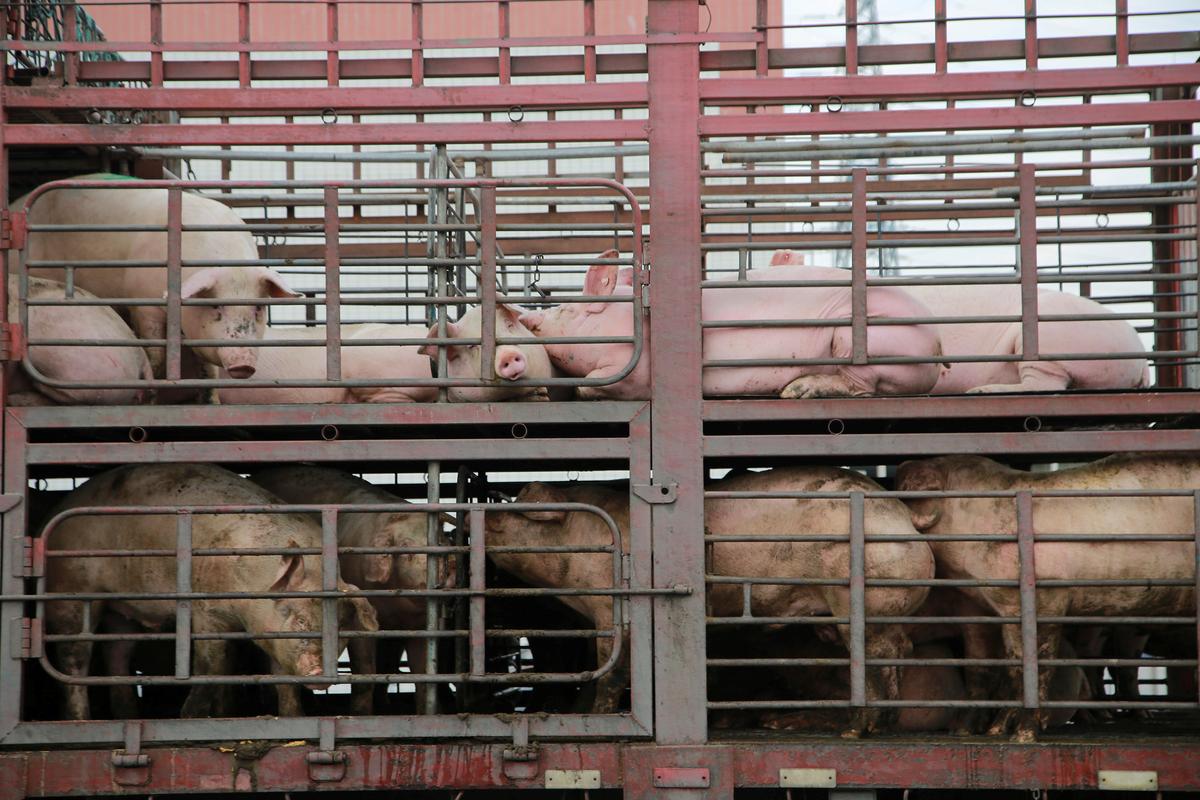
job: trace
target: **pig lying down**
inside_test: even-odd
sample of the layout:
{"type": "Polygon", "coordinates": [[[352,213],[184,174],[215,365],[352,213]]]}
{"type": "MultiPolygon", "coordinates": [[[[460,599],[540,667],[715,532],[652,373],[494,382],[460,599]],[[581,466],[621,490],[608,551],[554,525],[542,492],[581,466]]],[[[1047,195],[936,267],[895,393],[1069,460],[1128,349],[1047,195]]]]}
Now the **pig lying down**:
{"type": "MultiPolygon", "coordinates": [[[[497,344],[490,385],[482,387],[449,387],[449,400],[460,402],[533,401],[547,399],[545,389],[523,381],[551,378],[551,365],[545,350],[518,320],[519,310],[502,305],[497,306],[495,331],[498,337],[529,338],[528,345],[497,344]]],[[[438,390],[432,386],[338,386],[299,388],[263,386],[224,387],[218,390],[221,404],[315,403],[380,403],[431,402],[437,400],[438,390]]],[[[378,345],[342,347],[342,378],[346,380],[432,380],[432,366],[437,357],[437,345],[378,345]]],[[[326,380],[326,349],[323,343],[309,347],[260,347],[256,380],[326,380]]],[[[360,324],[341,327],[342,342],[436,337],[436,328],[408,325],[360,324]]],[[[448,378],[480,379],[482,348],[478,344],[446,345],[448,378]]],[[[448,338],[479,338],[482,313],[474,307],[458,321],[447,323],[448,338]]],[[[311,339],[324,341],[325,328],[297,327],[268,327],[266,340],[311,339]]]]}
{"type": "MultiPolygon", "coordinates": [[[[902,491],[1004,491],[1088,490],[1099,496],[1032,498],[1036,580],[1131,581],[1136,585],[1074,586],[1037,589],[1037,610],[1040,617],[1095,616],[1098,623],[1112,616],[1179,616],[1195,612],[1195,545],[1190,541],[1138,540],[1138,534],[1195,534],[1194,504],[1191,496],[1103,496],[1103,492],[1194,489],[1200,487],[1200,457],[1179,455],[1115,455],[1087,465],[1045,473],[1021,472],[977,456],[950,456],[902,463],[897,474],[897,488],[902,491]],[[1095,534],[1095,541],[1038,541],[1036,537],[1051,534],[1095,534]],[[1147,587],[1135,583],[1149,579],[1182,581],[1188,585],[1147,587]],[[1132,540],[1103,540],[1104,534],[1132,536],[1132,540]]],[[[931,534],[1016,534],[1016,504],[1013,498],[946,497],[908,500],[915,527],[931,534]]],[[[1019,574],[1017,542],[931,541],[940,576],[957,579],[1016,580],[1019,574]]],[[[962,588],[998,616],[1020,616],[1019,592],[1016,588],[991,586],[962,588]]],[[[1038,623],[1038,659],[1051,658],[1061,651],[1062,625],[1038,623]]],[[[1021,659],[1020,626],[1004,625],[1003,638],[1006,659],[1021,659]]],[[[1017,732],[1020,739],[1032,740],[1037,724],[1047,724],[1044,709],[1036,718],[1023,713],[1017,732]]],[[[991,728],[991,734],[1004,734],[1018,721],[1015,709],[1005,709],[991,728]]],[[[1042,666],[1038,675],[1040,696],[1046,699],[1055,668],[1042,666]]],[[[1010,673],[1009,699],[1019,699],[1020,671],[1010,673]]]]}
{"type": "MultiPolygon", "coordinates": [[[[29,347],[24,357],[24,364],[40,377],[56,382],[87,382],[104,384],[131,383],[152,378],[149,361],[137,338],[116,312],[106,305],[69,306],[30,305],[28,309],[28,328],[26,335],[29,340],[113,341],[128,343],[98,346],[72,345],[36,345],[29,347]]],[[[23,368],[13,372],[15,384],[9,388],[12,405],[39,405],[49,403],[76,405],[124,405],[144,402],[147,390],[135,388],[72,388],[58,387],[37,379],[23,368]]],[[[28,281],[28,296],[30,300],[65,299],[65,286],[53,281],[31,277],[28,281]]],[[[18,278],[14,274],[8,281],[8,319],[18,321],[18,278]]],[[[78,300],[95,299],[92,294],[77,288],[73,297],[78,300]]]]}
{"type": "MultiPolygon", "coordinates": [[[[81,601],[47,602],[45,616],[47,634],[91,633],[103,617],[117,618],[125,629],[159,631],[170,628],[177,618],[175,601],[126,598],[122,595],[176,592],[176,557],[75,557],[47,558],[45,585],[48,593],[80,592],[113,594],[111,599],[90,601],[87,615],[81,601]]],[[[165,464],[121,467],[95,476],[66,497],[54,512],[96,506],[277,505],[281,500],[233,473],[211,465],[165,464]]],[[[317,634],[316,638],[258,638],[253,642],[270,657],[275,674],[314,677],[322,675],[322,602],[319,598],[287,597],[276,599],[241,598],[192,600],[192,633],[227,632],[317,634]]],[[[195,556],[192,562],[192,592],[314,592],[322,590],[321,556],[294,553],[283,555],[195,556]]],[[[321,548],[321,525],[311,515],[225,514],[192,514],[192,548],[321,548]]],[[[117,515],[69,516],[52,530],[47,551],[91,549],[96,550],[175,549],[177,540],[176,515],[117,515]]],[[[192,670],[195,675],[229,674],[229,644],[219,640],[192,640],[192,670]]],[[[87,677],[93,643],[78,641],[53,644],[51,662],[69,678],[87,677]]],[[[339,599],[339,630],[378,630],[375,611],[364,598],[339,599]]],[[[211,707],[222,695],[211,686],[196,686],[183,707],[184,717],[226,713],[227,709],[211,707]]],[[[65,683],[67,719],[89,718],[87,686],[65,683]]],[[[127,674],[133,643],[123,642],[106,654],[112,674],[127,674]]],[[[301,710],[286,703],[287,693],[280,692],[281,715],[298,715],[301,710]]],[[[357,588],[338,579],[340,592],[357,588]]],[[[137,715],[118,709],[117,717],[137,715]]]]}
{"type": "MultiPolygon", "coordinates": [[[[246,301],[298,297],[275,271],[257,266],[182,266],[182,299],[230,300],[228,304],[182,306],[182,332],[187,339],[229,340],[234,346],[193,348],[201,359],[239,379],[254,374],[258,350],[253,342],[262,338],[266,325],[265,306],[246,301]]],[[[27,257],[32,261],[58,261],[76,265],[74,283],[100,297],[164,299],[167,291],[167,235],[165,231],[29,232],[27,257]],[[150,263],[142,267],[85,267],[88,261],[121,261],[150,263]]],[[[64,188],[47,192],[36,199],[27,217],[30,225],[90,225],[167,226],[167,190],[151,188],[64,188]]],[[[219,202],[186,191],[182,195],[182,222],[184,226],[221,225],[236,229],[219,231],[183,231],[181,243],[183,262],[252,261],[259,257],[254,239],[236,212],[219,202]]],[[[166,306],[133,306],[127,311],[131,327],[140,339],[166,339],[167,311],[166,306]]],[[[63,267],[30,268],[31,274],[64,282],[63,267]]],[[[156,347],[148,351],[156,375],[164,375],[165,349],[156,347]]],[[[82,175],[76,180],[124,180],[119,175],[82,175]]],[[[11,204],[14,209],[24,209],[27,198],[23,197],[11,204]]]]}
{"type": "MultiPolygon", "coordinates": [[[[1038,353],[1045,354],[1041,360],[989,362],[952,362],[941,375],[931,393],[940,394],[1058,391],[1070,389],[1095,390],[1145,388],[1150,384],[1145,348],[1135,329],[1127,321],[1116,319],[1108,308],[1093,300],[1063,291],[1039,290],[1037,306],[1039,316],[1074,315],[1103,317],[1076,321],[1041,321],[1038,325],[1038,353]],[[1107,354],[1137,354],[1134,358],[1065,360],[1054,355],[1081,354],[1098,355],[1107,354]]],[[[1021,286],[1006,284],[974,285],[907,285],[901,288],[939,317],[987,316],[1002,317],[1021,317],[1021,286]]],[[[1022,355],[1022,322],[1006,322],[954,323],[936,324],[944,355],[950,358],[1022,355]]],[[[778,251],[771,264],[786,264],[802,258],[793,251],[778,251]]],[[[777,274],[775,269],[748,273],[751,279],[766,280],[777,274]]]]}
{"type": "MultiPolygon", "coordinates": [[[[927,325],[869,326],[866,351],[871,359],[901,356],[927,359],[927,363],[705,367],[703,375],[704,396],[773,396],[795,398],[914,394],[928,393],[938,379],[941,350],[935,327],[927,325]]],[[[702,317],[705,322],[849,319],[851,306],[850,286],[740,287],[705,287],[702,296],[702,317]]],[[[703,354],[706,361],[746,360],[840,359],[852,357],[852,328],[832,325],[763,328],[721,327],[703,329],[703,354]]],[[[520,320],[537,335],[548,338],[589,336],[632,337],[634,328],[632,303],[569,303],[523,315],[520,320]]],[[[609,378],[619,374],[633,357],[633,344],[546,344],[553,364],[572,377],[609,378]]],[[[898,288],[873,286],[867,290],[867,316],[876,319],[929,316],[927,308],[898,288]]],[[[632,374],[613,384],[578,388],[580,398],[648,399],[650,395],[649,355],[645,350],[632,374]]],[[[632,271],[613,264],[599,264],[588,269],[583,292],[589,296],[632,296],[632,271]]],[[[847,281],[845,270],[798,266],[753,276],[761,280],[816,281],[847,281]]],[[[649,316],[643,324],[647,341],[651,335],[649,316]]],[[[618,258],[617,250],[609,250],[601,258],[618,258]]]]}
{"type": "MultiPolygon", "coordinates": [[[[756,535],[780,536],[779,543],[717,541],[712,544],[709,573],[732,577],[824,579],[849,575],[849,548],[845,542],[803,541],[805,535],[847,534],[849,527],[849,501],[842,499],[709,498],[705,503],[705,533],[715,536],[756,535]]],[[[589,512],[552,509],[510,512],[499,506],[485,517],[488,545],[555,545],[598,546],[611,544],[612,532],[599,516],[589,512]]],[[[612,585],[612,563],[609,554],[488,553],[496,565],[533,586],[602,588],[612,585]]],[[[857,473],[832,468],[796,467],[732,477],[707,487],[716,492],[879,492],[881,487],[857,473]]],[[[849,590],[843,586],[760,583],[751,588],[751,612],[758,617],[849,615],[849,590]]],[[[934,562],[926,542],[902,541],[869,541],[865,547],[866,579],[930,580],[933,576],[934,562]]],[[[620,526],[625,553],[629,547],[629,494],[602,487],[577,485],[558,487],[532,482],[516,497],[520,503],[587,503],[606,511],[620,526]]],[[[916,611],[928,594],[927,586],[870,587],[865,590],[866,616],[900,616],[916,611]]],[[[869,499],[865,505],[865,531],[869,536],[916,535],[904,505],[895,499],[869,499]]],[[[867,659],[903,659],[912,646],[901,625],[868,625],[865,648],[867,659]]],[[[593,712],[614,713],[629,677],[627,656],[598,681],[593,712]]],[[[709,615],[733,618],[744,614],[741,584],[713,583],[708,591],[709,615]]],[[[601,596],[564,596],[561,601],[591,620],[596,629],[612,629],[612,599],[601,596]]],[[[896,699],[899,691],[898,669],[885,666],[868,674],[867,691],[870,698],[896,699]]],[[[847,736],[877,730],[883,715],[877,707],[858,714],[847,736]]],[[[604,664],[611,655],[612,638],[597,639],[598,663],[604,664]]],[[[843,643],[849,648],[849,625],[837,627],[843,643]]],[[[778,635],[789,636],[790,626],[778,635]]]]}

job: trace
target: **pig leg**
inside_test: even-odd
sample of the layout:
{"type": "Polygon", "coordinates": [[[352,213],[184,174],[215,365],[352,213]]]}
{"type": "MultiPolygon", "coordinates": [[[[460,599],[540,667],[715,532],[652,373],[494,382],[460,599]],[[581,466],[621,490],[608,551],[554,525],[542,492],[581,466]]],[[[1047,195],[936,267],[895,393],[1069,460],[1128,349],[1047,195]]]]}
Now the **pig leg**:
{"type": "MultiPolygon", "coordinates": [[[[998,657],[1001,651],[996,642],[991,626],[978,624],[962,625],[962,635],[964,659],[990,659],[998,657]]],[[[977,702],[989,700],[993,690],[989,676],[991,667],[967,667],[963,668],[966,695],[969,700],[977,702]]],[[[972,735],[982,730],[984,724],[983,709],[966,710],[958,718],[958,722],[954,730],[955,735],[972,735]]]]}
{"type": "MultiPolygon", "coordinates": [[[[187,718],[230,716],[229,687],[216,685],[197,685],[191,689],[181,709],[180,717],[187,718]]],[[[193,663],[191,672],[195,675],[226,675],[231,673],[231,650],[228,642],[217,640],[195,640],[192,644],[193,663]]]]}
{"type": "MultiPolygon", "coordinates": [[[[1110,639],[1114,657],[1122,659],[1133,659],[1140,658],[1148,641],[1149,635],[1143,631],[1127,626],[1116,626],[1110,639]]],[[[1118,667],[1112,669],[1117,699],[1136,702],[1140,696],[1138,676],[1138,667],[1118,667]]],[[[1146,713],[1144,709],[1131,708],[1127,713],[1136,718],[1146,718],[1146,713]]]]}
{"type": "Polygon", "coordinates": [[[867,396],[871,393],[858,386],[843,374],[811,374],[796,378],[781,391],[780,397],[784,399],[803,399],[833,397],[867,396]]]}
{"type": "Polygon", "coordinates": [[[1069,373],[1059,362],[1047,361],[1020,362],[1018,369],[1020,380],[1018,384],[989,384],[970,389],[967,393],[1039,392],[1063,391],[1068,388],[1071,382],[1069,373]]]}
{"type": "MultiPolygon", "coordinates": [[[[130,640],[111,641],[101,645],[106,671],[109,676],[127,676],[131,674],[132,656],[136,643],[130,640]]],[[[115,719],[136,719],[139,715],[139,705],[134,685],[114,685],[109,688],[109,698],[112,714],[115,719]]],[[[123,616],[112,614],[105,616],[104,626],[106,633],[114,634],[125,633],[137,633],[140,629],[123,616]]]]}
{"type": "MultiPolygon", "coordinates": [[[[299,684],[276,684],[278,716],[283,717],[300,717],[304,716],[299,684]]],[[[291,674],[272,659],[271,666],[273,675],[284,676],[291,674]]]]}
{"type": "MultiPolygon", "coordinates": [[[[162,309],[142,306],[130,309],[130,326],[139,339],[166,339],[166,315],[162,309]]],[[[165,373],[165,349],[160,347],[147,347],[145,350],[155,377],[163,377],[165,373]]]]}
{"type": "MultiPolygon", "coordinates": [[[[84,609],[82,604],[77,602],[65,603],[47,603],[46,627],[49,632],[60,633],[93,633],[102,612],[102,605],[98,602],[92,602],[86,631],[84,631],[84,609]]],[[[87,641],[57,643],[54,647],[58,669],[69,677],[87,677],[92,651],[92,643],[87,641]]],[[[71,720],[85,720],[90,718],[90,710],[86,685],[64,684],[64,718],[71,720]]]]}
{"type": "MultiPolygon", "coordinates": [[[[592,706],[592,713],[618,713],[628,682],[628,658],[629,644],[626,636],[622,641],[622,650],[619,658],[609,671],[597,679],[595,697],[592,706]]],[[[610,638],[602,638],[596,640],[597,660],[598,667],[603,667],[612,655],[614,639],[610,638]]]]}
{"type": "MultiPolygon", "coordinates": [[[[1034,711],[1011,709],[1005,709],[989,731],[989,735],[1004,735],[1016,724],[1014,739],[1019,742],[1027,743],[1035,741],[1038,730],[1048,718],[1042,709],[1034,711]]],[[[1038,629],[1038,701],[1048,698],[1049,683],[1053,677],[1054,668],[1040,664],[1045,660],[1057,657],[1062,639],[1062,625],[1041,625],[1038,629]]],[[[1021,627],[1006,624],[1004,632],[1006,658],[1021,660],[1021,627]]],[[[1023,687],[1021,667],[1010,670],[1013,687],[1023,687]]],[[[1055,616],[1062,615],[1066,609],[1042,608],[1038,611],[1044,615],[1055,616]]]]}
{"type": "MultiPolygon", "coordinates": [[[[376,643],[375,639],[355,638],[348,641],[348,649],[352,675],[376,674],[377,670],[376,657],[376,643]]],[[[355,715],[370,715],[374,713],[374,684],[366,684],[352,683],[351,688],[351,713],[355,715]]]]}

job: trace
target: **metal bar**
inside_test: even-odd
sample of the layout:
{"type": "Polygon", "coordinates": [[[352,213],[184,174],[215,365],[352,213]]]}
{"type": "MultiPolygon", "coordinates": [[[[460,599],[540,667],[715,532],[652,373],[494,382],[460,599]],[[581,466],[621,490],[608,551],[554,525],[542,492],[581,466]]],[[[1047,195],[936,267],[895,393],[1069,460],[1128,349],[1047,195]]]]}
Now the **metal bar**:
{"type": "Polygon", "coordinates": [[[1025,0],[1025,41],[1024,50],[1026,70],[1033,71],[1037,69],[1038,63],[1038,54],[1037,0],[1025,0]]]}
{"type": "MultiPolygon", "coordinates": [[[[149,10],[150,20],[150,41],[153,47],[150,53],[150,83],[152,87],[162,87],[164,78],[162,44],[163,46],[163,13],[162,0],[150,0],[149,10]]],[[[73,12],[75,7],[70,7],[73,12]]]]}
{"type": "Polygon", "coordinates": [[[342,374],[341,363],[342,355],[340,284],[339,199],[339,190],[335,187],[328,187],[324,189],[325,281],[325,290],[326,380],[341,380],[342,374]]]}
{"type": "Polygon", "coordinates": [[[935,73],[939,75],[945,75],[947,71],[948,54],[947,33],[947,17],[946,0],[934,0],[934,35],[935,39],[934,50],[935,73]]]}
{"type": "Polygon", "coordinates": [[[1024,709],[1037,709],[1039,705],[1037,605],[1033,509],[1032,493],[1027,490],[1018,490],[1015,497],[1019,563],[1019,586],[1022,648],[1021,665],[1024,709]]]}
{"type": "MultiPolygon", "coordinates": [[[[411,34],[416,43],[411,49],[411,82],[413,87],[419,87],[423,85],[425,72],[424,45],[422,41],[424,37],[423,18],[423,0],[415,0],[411,5],[411,34]]],[[[431,139],[427,141],[441,141],[437,139],[431,139]]]]}
{"type": "MultiPolygon", "coordinates": [[[[337,2],[330,1],[326,3],[326,40],[329,44],[338,42],[339,36],[339,19],[338,10],[339,6],[337,2]]],[[[326,82],[331,87],[338,86],[340,80],[339,53],[337,49],[331,48],[326,51],[326,82]]]]}
{"type": "MultiPolygon", "coordinates": [[[[584,47],[584,82],[589,83],[595,83],[597,74],[597,62],[596,45],[587,43],[584,47]]],[[[584,0],[583,4],[584,24],[584,36],[590,39],[596,36],[595,0],[584,0]]]]}
{"type": "Polygon", "coordinates": [[[1020,187],[1017,232],[1019,237],[1018,266],[1021,290],[1022,336],[1021,352],[1023,360],[1037,360],[1039,351],[1037,252],[1038,238],[1035,192],[1036,188],[1036,166],[1032,164],[1022,164],[1019,170],[1020,187]]]}
{"type": "Polygon", "coordinates": [[[338,601],[336,594],[338,590],[338,508],[322,509],[321,516],[322,539],[321,558],[321,573],[322,591],[335,595],[323,597],[322,604],[323,617],[321,634],[322,652],[322,675],[326,678],[337,678],[337,665],[339,656],[338,601]]]}
{"type": "Polygon", "coordinates": [[[250,5],[249,0],[238,0],[238,41],[241,46],[238,51],[237,79],[240,90],[248,89],[251,84],[251,67],[249,47],[250,39],[250,5]]]}
{"type": "Polygon", "coordinates": [[[1130,52],[1128,0],[1115,0],[1116,62],[1118,66],[1128,66],[1130,52]]]}
{"type": "MultiPolygon", "coordinates": [[[[73,43],[77,42],[77,19],[78,7],[75,2],[61,3],[63,31],[62,36],[63,44],[73,43]]],[[[63,58],[63,82],[69,86],[77,84],[79,79],[80,53],[76,51],[67,51],[63,58]]],[[[44,46],[50,47],[52,43],[46,42],[44,46]]]]}
{"type": "MultiPolygon", "coordinates": [[[[469,513],[470,548],[469,561],[469,588],[474,592],[483,592],[486,588],[486,541],[485,508],[475,507],[469,513]]],[[[469,625],[470,671],[471,675],[483,675],[486,671],[486,600],[483,594],[471,596],[469,608],[469,625]]]]}
{"type": "Polygon", "coordinates": [[[177,380],[181,378],[182,352],[181,348],[182,328],[182,190],[177,186],[172,186],[167,191],[167,257],[166,362],[166,379],[177,380]]]}
{"type": "Polygon", "coordinates": [[[845,62],[845,71],[847,76],[856,75],[859,70],[857,11],[857,0],[852,0],[843,4],[844,8],[845,62]]]}
{"type": "MultiPolygon", "coordinates": [[[[176,587],[181,596],[192,592],[192,569],[193,563],[192,540],[192,514],[182,513],[176,516],[176,587]]],[[[175,646],[175,678],[185,679],[191,676],[191,641],[192,601],[180,599],[176,601],[176,614],[174,640],[175,646]]]]}
{"type": "MultiPolygon", "coordinates": [[[[439,504],[441,500],[441,462],[431,460],[427,465],[427,501],[432,504],[439,504]]],[[[440,612],[441,604],[435,596],[429,596],[425,602],[425,630],[431,632],[440,631],[440,612]]],[[[432,547],[441,544],[441,522],[439,513],[429,512],[427,516],[426,543],[432,547]]],[[[426,556],[426,589],[431,590],[440,585],[440,557],[431,554],[426,556]]],[[[439,659],[438,648],[430,641],[425,648],[425,661],[422,672],[428,676],[436,675],[439,671],[439,659]]],[[[418,712],[430,716],[437,715],[439,705],[436,691],[427,689],[424,693],[423,702],[418,704],[418,712]]]]}
{"type": "Polygon", "coordinates": [[[768,0],[756,0],[756,27],[760,36],[755,44],[755,72],[757,76],[762,77],[769,75],[769,36],[767,29],[769,22],[768,0]]]}
{"type": "MultiPolygon", "coordinates": [[[[1195,534],[1194,569],[1194,576],[1196,585],[1195,602],[1197,611],[1196,626],[1196,634],[1197,644],[1200,645],[1200,488],[1194,492],[1193,507],[1193,527],[1195,534]]],[[[1200,664],[1198,664],[1195,676],[1200,679],[1200,664]]]]}
{"type": "Polygon", "coordinates": [[[496,298],[497,294],[496,265],[497,250],[496,239],[496,193],[494,187],[486,186],[480,189],[480,199],[477,207],[480,229],[479,253],[481,264],[478,280],[481,321],[480,377],[485,380],[495,380],[496,342],[496,298]]]}
{"type": "Polygon", "coordinates": [[[863,365],[868,364],[868,319],[866,274],[867,260],[866,175],[864,169],[854,169],[852,177],[852,201],[851,244],[852,254],[851,279],[852,359],[852,364],[863,365]]]}
{"type": "Polygon", "coordinates": [[[510,38],[510,7],[507,0],[498,0],[498,39],[500,39],[498,72],[499,84],[504,85],[511,83],[511,49],[505,41],[510,38]]]}
{"type": "Polygon", "coordinates": [[[865,512],[864,495],[860,492],[852,492],[850,496],[849,540],[850,560],[849,590],[850,616],[850,702],[853,707],[864,707],[867,702],[866,690],[865,609],[865,512]]]}

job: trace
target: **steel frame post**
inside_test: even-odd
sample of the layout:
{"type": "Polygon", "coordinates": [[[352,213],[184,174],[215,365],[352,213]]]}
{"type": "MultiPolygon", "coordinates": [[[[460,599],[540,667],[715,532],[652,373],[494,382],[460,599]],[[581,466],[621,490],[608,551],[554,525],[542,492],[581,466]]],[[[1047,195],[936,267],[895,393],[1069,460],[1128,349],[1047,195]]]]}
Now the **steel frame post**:
{"type": "MultiPolygon", "coordinates": [[[[25,581],[13,562],[18,545],[26,535],[27,497],[26,469],[23,456],[26,442],[25,428],[6,411],[4,423],[3,484],[5,494],[18,494],[23,501],[2,515],[2,546],[0,550],[0,589],[6,594],[17,594],[23,590],[25,581]]],[[[0,603],[0,716],[0,740],[8,735],[19,723],[24,680],[24,665],[19,652],[14,653],[12,648],[18,646],[17,632],[25,615],[23,605],[18,602],[0,603]]]]}
{"type": "MultiPolygon", "coordinates": [[[[651,226],[650,249],[654,275],[651,286],[652,305],[659,317],[650,345],[651,364],[671,365],[657,374],[652,386],[652,406],[665,411],[654,414],[651,439],[654,482],[679,485],[676,502],[653,505],[654,587],[688,584],[696,590],[691,596],[655,601],[655,732],[658,743],[679,745],[703,743],[707,735],[705,675],[697,666],[705,663],[702,424],[701,419],[701,271],[700,230],[699,49],[695,43],[658,43],[672,35],[694,34],[698,30],[699,10],[694,0],[648,0],[648,33],[656,39],[648,45],[650,193],[656,224],[651,226]],[[656,286],[669,287],[670,302],[652,303],[656,286]]],[[[655,798],[695,797],[697,793],[659,786],[655,798]]]]}

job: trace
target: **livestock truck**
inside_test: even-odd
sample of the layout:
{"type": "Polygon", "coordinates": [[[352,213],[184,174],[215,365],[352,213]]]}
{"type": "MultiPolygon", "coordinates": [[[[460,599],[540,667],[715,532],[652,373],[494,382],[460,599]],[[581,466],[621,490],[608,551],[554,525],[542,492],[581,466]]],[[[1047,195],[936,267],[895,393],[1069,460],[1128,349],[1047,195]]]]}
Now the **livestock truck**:
{"type": "Polygon", "coordinates": [[[1200,14],[1171,4],[911,3],[682,0],[227,0],[8,4],[0,6],[8,61],[0,102],[3,286],[3,546],[0,550],[0,788],[3,798],[388,791],[407,797],[841,798],[1200,791],[1200,697],[1197,688],[1200,396],[1195,155],[1200,14]],[[112,352],[146,356],[125,375],[112,352]],[[232,290],[229,275],[275,276],[232,290]],[[318,653],[300,670],[283,652],[318,653]]]}

